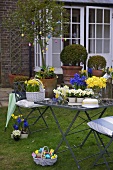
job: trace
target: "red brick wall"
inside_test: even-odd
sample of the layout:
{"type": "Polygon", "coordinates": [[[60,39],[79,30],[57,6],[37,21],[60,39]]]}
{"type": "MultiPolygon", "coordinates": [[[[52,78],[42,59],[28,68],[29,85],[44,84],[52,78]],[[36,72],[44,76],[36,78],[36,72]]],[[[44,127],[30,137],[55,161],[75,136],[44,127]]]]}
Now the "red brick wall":
{"type": "MultiPolygon", "coordinates": [[[[15,4],[17,0],[0,0],[0,36],[1,34],[0,39],[1,44],[0,47],[1,45],[0,54],[1,69],[0,73],[2,74],[0,76],[1,82],[0,82],[2,87],[7,87],[11,86],[9,84],[8,74],[11,73],[11,66],[10,49],[10,35],[9,31],[8,31],[4,28],[2,27],[2,23],[3,15],[7,16],[7,10],[9,9],[13,9],[11,10],[15,9],[15,4]]],[[[22,48],[21,52],[22,58],[22,74],[27,75],[29,75],[29,50],[28,41],[27,43],[22,41],[22,48]]],[[[32,55],[32,66],[34,65],[33,60],[34,62],[34,58],[32,55]]],[[[17,69],[19,67],[18,63],[17,65],[17,69]]]]}

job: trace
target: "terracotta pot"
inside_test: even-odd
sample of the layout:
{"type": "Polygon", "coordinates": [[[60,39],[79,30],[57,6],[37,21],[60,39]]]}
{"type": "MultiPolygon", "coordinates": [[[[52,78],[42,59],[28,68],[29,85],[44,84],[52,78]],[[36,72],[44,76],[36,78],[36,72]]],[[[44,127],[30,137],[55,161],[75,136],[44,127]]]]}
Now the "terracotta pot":
{"type": "Polygon", "coordinates": [[[14,79],[17,77],[23,76],[24,75],[11,74],[9,74],[9,82],[11,87],[13,88],[14,79]]]}
{"type": "Polygon", "coordinates": [[[103,75],[103,70],[92,70],[92,75],[98,77],[102,77],[103,75]]]}
{"type": "Polygon", "coordinates": [[[70,83],[70,78],[73,78],[75,73],[79,73],[81,71],[82,67],[83,66],[61,66],[61,67],[63,70],[63,78],[64,84],[68,85],[72,85],[70,83]]]}
{"type": "Polygon", "coordinates": [[[57,78],[54,78],[50,79],[41,79],[42,82],[44,86],[45,90],[45,97],[47,98],[51,98],[55,95],[54,94],[53,90],[56,89],[57,85],[57,78]]]}

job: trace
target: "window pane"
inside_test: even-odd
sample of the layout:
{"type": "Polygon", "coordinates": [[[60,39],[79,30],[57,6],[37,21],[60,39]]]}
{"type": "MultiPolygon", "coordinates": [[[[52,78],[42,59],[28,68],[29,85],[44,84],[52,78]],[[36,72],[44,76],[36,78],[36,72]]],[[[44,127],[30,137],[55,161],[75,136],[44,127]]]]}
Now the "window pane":
{"type": "Polygon", "coordinates": [[[68,39],[65,41],[63,41],[63,48],[68,45],[72,43],[69,42],[72,40],[68,39]]]}
{"type": "Polygon", "coordinates": [[[109,53],[110,51],[110,47],[109,49],[110,45],[110,40],[104,40],[104,53],[109,53]]]}
{"type": "Polygon", "coordinates": [[[89,38],[95,38],[95,25],[94,24],[90,24],[89,27],[89,38]]]}
{"type": "Polygon", "coordinates": [[[104,23],[110,23],[110,10],[104,10],[104,23]]]}
{"type": "Polygon", "coordinates": [[[88,46],[89,50],[89,53],[95,53],[95,39],[91,39],[93,40],[89,40],[89,48],[88,46]]]}
{"type": "Polygon", "coordinates": [[[61,67],[60,54],[53,54],[52,57],[53,61],[52,62],[52,66],[55,67],[61,67]]]}
{"type": "Polygon", "coordinates": [[[96,40],[96,53],[102,53],[102,40],[100,39],[101,40],[96,40]]]}
{"type": "Polygon", "coordinates": [[[72,44],[80,44],[80,39],[72,39],[72,44]]]}
{"type": "Polygon", "coordinates": [[[89,9],[89,23],[95,23],[95,9],[89,9]]]}
{"type": "Polygon", "coordinates": [[[68,24],[68,29],[66,33],[64,34],[64,38],[70,38],[70,24],[68,24]]]}
{"type": "Polygon", "coordinates": [[[97,16],[96,14],[97,18],[97,23],[102,23],[103,21],[103,10],[101,9],[97,9],[97,16]]]}
{"type": "Polygon", "coordinates": [[[104,28],[104,38],[110,38],[110,26],[109,25],[105,25],[104,28]]]}
{"type": "Polygon", "coordinates": [[[77,25],[73,24],[72,27],[72,38],[80,38],[80,24],[75,24],[77,25]]]}
{"type": "Polygon", "coordinates": [[[53,49],[52,53],[60,53],[61,45],[61,40],[59,39],[53,39],[52,42],[53,47],[52,51],[53,49]]]}
{"type": "Polygon", "coordinates": [[[96,32],[96,37],[98,38],[102,38],[102,25],[97,25],[96,32]]]}
{"type": "Polygon", "coordinates": [[[72,22],[76,22],[80,23],[80,9],[72,9],[72,22]]]}

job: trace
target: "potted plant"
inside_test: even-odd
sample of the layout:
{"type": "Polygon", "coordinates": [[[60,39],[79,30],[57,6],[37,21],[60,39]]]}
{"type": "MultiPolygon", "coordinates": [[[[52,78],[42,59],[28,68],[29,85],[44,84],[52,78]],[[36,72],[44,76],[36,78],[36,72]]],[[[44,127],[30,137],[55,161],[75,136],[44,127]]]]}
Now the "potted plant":
{"type": "Polygon", "coordinates": [[[13,126],[13,130],[14,129],[11,135],[11,138],[15,138],[13,139],[17,140],[24,138],[27,138],[28,136],[28,125],[29,127],[27,120],[23,118],[23,115],[15,116],[17,115],[12,114],[12,118],[16,121],[15,122],[13,126]]]}
{"type": "Polygon", "coordinates": [[[104,72],[103,69],[105,69],[106,65],[106,60],[103,56],[99,55],[93,55],[95,56],[90,56],[88,60],[88,68],[92,68],[92,75],[94,76],[101,77],[102,76],[104,72]]]}
{"type": "Polygon", "coordinates": [[[35,73],[35,77],[36,79],[40,79],[42,82],[44,86],[45,90],[45,97],[47,97],[52,98],[54,94],[53,92],[53,88],[54,90],[57,86],[57,76],[54,72],[55,68],[54,70],[54,67],[42,67],[41,70],[35,73]]]}
{"type": "Polygon", "coordinates": [[[79,72],[82,68],[82,66],[80,66],[80,63],[85,64],[87,59],[87,51],[85,47],[79,44],[71,44],[73,45],[69,45],[65,47],[64,48],[61,52],[60,55],[60,59],[63,64],[62,68],[63,70],[64,83],[69,85],[70,83],[70,78],[74,76],[75,73],[79,73],[79,72]]]}
{"type": "Polygon", "coordinates": [[[40,101],[44,100],[45,96],[45,91],[42,81],[38,79],[31,79],[27,81],[25,81],[26,91],[26,97],[28,101],[37,102],[35,101],[40,101]]]}

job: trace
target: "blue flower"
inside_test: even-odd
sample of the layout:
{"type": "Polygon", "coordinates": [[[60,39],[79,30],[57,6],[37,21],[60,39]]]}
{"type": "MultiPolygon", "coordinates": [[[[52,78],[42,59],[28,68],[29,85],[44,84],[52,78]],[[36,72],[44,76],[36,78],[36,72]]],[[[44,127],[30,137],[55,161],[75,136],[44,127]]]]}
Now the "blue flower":
{"type": "Polygon", "coordinates": [[[19,129],[18,125],[14,124],[13,127],[16,131],[17,130],[19,129]]]}
{"type": "Polygon", "coordinates": [[[28,126],[28,124],[27,120],[24,120],[24,128],[27,128],[28,126]]]}
{"type": "Polygon", "coordinates": [[[74,86],[75,89],[80,89],[78,88],[82,89],[85,89],[86,85],[87,86],[85,81],[87,77],[83,75],[82,76],[77,73],[73,76],[75,77],[70,79],[70,83],[74,86]]]}
{"type": "Polygon", "coordinates": [[[17,120],[17,121],[19,125],[22,121],[20,117],[19,116],[17,120]]]}

